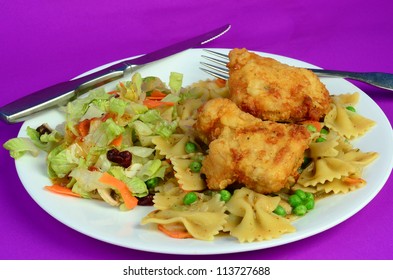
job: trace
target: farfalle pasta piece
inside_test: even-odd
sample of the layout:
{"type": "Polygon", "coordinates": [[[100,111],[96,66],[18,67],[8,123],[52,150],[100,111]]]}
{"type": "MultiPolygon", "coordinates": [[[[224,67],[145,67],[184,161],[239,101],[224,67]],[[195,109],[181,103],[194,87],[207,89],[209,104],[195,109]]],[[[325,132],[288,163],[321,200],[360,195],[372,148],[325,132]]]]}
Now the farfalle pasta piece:
{"type": "Polygon", "coordinates": [[[210,99],[217,98],[228,97],[229,95],[229,90],[227,84],[223,85],[224,84],[219,83],[218,84],[216,80],[203,80],[205,81],[200,81],[192,84],[187,88],[192,96],[197,96],[202,100],[205,102],[210,99]]]}
{"type": "Polygon", "coordinates": [[[179,205],[173,209],[155,210],[142,219],[141,224],[144,225],[149,223],[153,223],[163,225],[182,225],[189,234],[196,239],[211,241],[223,228],[227,217],[225,203],[220,200],[220,195],[217,194],[211,197],[201,194],[199,201],[191,205],[179,205]]]}
{"type": "Polygon", "coordinates": [[[173,135],[167,139],[164,138],[159,136],[154,138],[153,139],[152,141],[155,146],[156,144],[156,150],[158,150],[160,154],[164,156],[168,159],[175,157],[186,155],[185,148],[186,142],[190,141],[191,137],[187,135],[181,134],[175,134],[173,135]]]}
{"type": "Polygon", "coordinates": [[[185,133],[191,135],[195,134],[193,127],[196,121],[198,108],[203,105],[203,101],[200,99],[186,99],[184,102],[178,105],[177,110],[179,120],[178,121],[179,128],[185,133]]]}
{"type": "Polygon", "coordinates": [[[336,148],[339,153],[337,156],[344,154],[348,152],[353,149],[353,147],[351,143],[346,139],[343,137],[339,137],[338,140],[338,146],[337,144],[336,148]]]}
{"type": "Polygon", "coordinates": [[[332,97],[344,106],[354,106],[359,103],[360,96],[358,92],[355,92],[353,93],[342,94],[338,95],[332,97]]]}
{"type": "Polygon", "coordinates": [[[281,200],[279,196],[273,197],[257,193],[244,187],[235,191],[230,201],[226,205],[229,213],[228,222],[225,224],[224,231],[229,232],[230,235],[237,238],[241,242],[249,242],[267,240],[277,238],[286,233],[294,232],[295,229],[288,220],[273,213],[280,201],[281,200]]]}
{"type": "Polygon", "coordinates": [[[307,187],[302,185],[298,183],[295,183],[291,188],[291,189],[293,192],[299,189],[305,192],[313,193],[313,194],[317,193],[317,189],[316,186],[307,186],[307,187]]]}
{"type": "Polygon", "coordinates": [[[357,177],[346,176],[339,179],[334,179],[333,181],[324,183],[325,184],[317,184],[316,188],[318,192],[319,191],[324,191],[325,193],[329,193],[331,192],[335,194],[342,193],[344,194],[353,191],[362,187],[366,185],[366,181],[361,178],[357,177]]]}
{"type": "Polygon", "coordinates": [[[315,186],[320,183],[325,183],[325,182],[340,178],[343,176],[348,176],[348,175],[357,171],[356,167],[352,164],[341,159],[330,157],[328,158],[323,158],[314,160],[301,174],[297,182],[298,183],[304,186],[315,186]]]}
{"type": "Polygon", "coordinates": [[[172,158],[171,160],[175,174],[174,176],[177,178],[179,185],[183,190],[188,191],[200,191],[205,189],[206,185],[204,181],[201,177],[199,172],[195,173],[191,171],[189,167],[193,160],[189,158],[172,158]]]}
{"type": "Polygon", "coordinates": [[[338,140],[339,136],[335,133],[332,132],[327,135],[326,140],[327,141],[321,142],[314,142],[310,143],[308,152],[308,156],[312,158],[330,157],[334,157],[338,155],[339,151],[335,148],[340,144],[338,140]]]}
{"type": "MultiPolygon", "coordinates": [[[[375,125],[375,122],[355,112],[346,109],[347,104],[342,103],[341,97],[334,96],[332,99],[331,109],[325,117],[325,125],[330,129],[335,131],[346,138],[351,139],[358,137],[366,133],[369,129],[375,125]]],[[[346,95],[344,99],[349,99],[346,95]]]]}
{"type": "Polygon", "coordinates": [[[379,154],[376,152],[362,152],[361,150],[357,149],[352,149],[348,151],[338,156],[338,157],[359,167],[362,168],[368,165],[376,159],[378,158],[379,154]]]}
{"type": "Polygon", "coordinates": [[[200,99],[187,99],[181,104],[179,104],[177,109],[178,111],[178,116],[180,120],[195,119],[196,119],[197,115],[197,111],[200,106],[203,105],[203,101],[200,99]]]}
{"type": "Polygon", "coordinates": [[[163,185],[158,187],[157,188],[157,192],[154,197],[153,201],[154,203],[154,207],[160,210],[169,209],[176,207],[183,204],[182,203],[183,197],[185,193],[179,187],[177,181],[173,178],[169,180],[163,185]]]}

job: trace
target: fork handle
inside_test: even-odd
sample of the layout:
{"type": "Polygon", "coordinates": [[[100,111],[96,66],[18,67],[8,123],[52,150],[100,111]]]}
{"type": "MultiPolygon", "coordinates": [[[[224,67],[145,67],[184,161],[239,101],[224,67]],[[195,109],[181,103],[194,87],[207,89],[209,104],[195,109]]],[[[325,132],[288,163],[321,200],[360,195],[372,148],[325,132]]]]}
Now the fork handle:
{"type": "Polygon", "coordinates": [[[375,86],[381,88],[389,90],[393,90],[393,74],[378,72],[357,72],[339,71],[333,70],[313,69],[309,69],[320,76],[324,76],[335,77],[346,78],[361,81],[375,86]]]}

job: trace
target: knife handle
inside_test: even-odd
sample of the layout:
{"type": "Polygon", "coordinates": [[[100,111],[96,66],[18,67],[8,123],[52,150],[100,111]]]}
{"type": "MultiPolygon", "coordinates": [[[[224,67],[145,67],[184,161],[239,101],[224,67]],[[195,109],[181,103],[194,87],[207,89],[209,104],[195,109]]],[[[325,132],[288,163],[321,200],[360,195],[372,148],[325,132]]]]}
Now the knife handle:
{"type": "Polygon", "coordinates": [[[0,108],[0,116],[1,120],[7,123],[13,123],[23,121],[30,115],[55,106],[58,105],[64,105],[69,101],[93,88],[103,85],[111,81],[118,79],[122,77],[126,68],[125,66],[120,63],[104,69],[76,79],[64,82],[62,82],[35,92],[10,103],[0,108]]]}

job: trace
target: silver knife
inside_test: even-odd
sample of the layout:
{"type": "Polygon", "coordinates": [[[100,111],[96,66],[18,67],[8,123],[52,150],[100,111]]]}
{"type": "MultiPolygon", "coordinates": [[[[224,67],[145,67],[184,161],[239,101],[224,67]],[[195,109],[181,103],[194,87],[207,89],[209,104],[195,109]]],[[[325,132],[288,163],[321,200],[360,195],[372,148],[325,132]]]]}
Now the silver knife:
{"type": "Polygon", "coordinates": [[[63,105],[91,89],[105,84],[111,81],[116,80],[122,77],[126,71],[133,70],[146,64],[172,55],[191,48],[200,46],[217,38],[227,32],[231,27],[229,24],[192,38],[166,47],[133,59],[126,60],[108,67],[104,69],[85,76],[48,87],[23,97],[0,108],[0,116],[1,120],[7,123],[16,123],[24,120],[29,116],[40,111],[59,105],[63,105]]]}

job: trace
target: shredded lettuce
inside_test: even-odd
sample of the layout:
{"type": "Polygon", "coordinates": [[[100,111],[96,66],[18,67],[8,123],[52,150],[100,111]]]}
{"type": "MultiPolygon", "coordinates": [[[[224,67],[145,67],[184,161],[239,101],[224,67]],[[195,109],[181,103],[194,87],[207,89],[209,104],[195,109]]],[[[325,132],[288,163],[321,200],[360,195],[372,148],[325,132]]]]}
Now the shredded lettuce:
{"type": "Polygon", "coordinates": [[[183,79],[183,75],[180,73],[175,72],[171,72],[170,74],[169,81],[169,87],[171,88],[172,92],[177,93],[179,92],[182,86],[183,79]]]}
{"type": "Polygon", "coordinates": [[[165,161],[157,154],[152,140],[157,137],[167,138],[177,131],[178,125],[177,104],[181,102],[183,75],[179,73],[171,72],[168,86],[157,77],[149,77],[143,78],[139,73],[135,73],[129,81],[121,82],[117,85],[117,94],[108,94],[103,87],[90,91],[88,95],[68,103],[65,109],[65,121],[60,128],[47,133],[41,134],[33,128],[27,127],[27,137],[21,137],[8,140],[3,146],[9,151],[11,156],[16,159],[27,153],[37,156],[41,150],[47,152],[47,172],[50,179],[55,180],[61,178],[72,191],[79,194],[84,198],[95,198],[99,196],[108,203],[112,205],[119,205],[120,201],[112,194],[109,186],[98,181],[105,171],[125,183],[134,196],[141,197],[148,195],[149,191],[145,182],[150,179],[157,178],[164,179],[170,164],[165,161]],[[175,103],[174,106],[151,109],[142,104],[154,89],[166,94],[162,101],[175,103]],[[110,161],[107,156],[107,152],[112,149],[117,149],[121,152],[126,151],[132,153],[132,163],[128,168],[124,168],[117,162],[110,161]]]}
{"type": "Polygon", "coordinates": [[[176,121],[169,122],[165,120],[161,120],[163,121],[157,123],[155,127],[155,133],[165,138],[169,138],[175,131],[178,125],[178,122],[176,121]]]}
{"type": "Polygon", "coordinates": [[[95,107],[102,111],[105,111],[106,106],[102,105],[107,102],[107,100],[112,96],[105,92],[105,88],[99,88],[89,92],[89,93],[86,97],[78,99],[68,103],[66,109],[66,118],[67,128],[71,131],[76,135],[75,126],[81,119],[86,113],[89,108],[89,104],[93,103],[95,107]]]}
{"type": "Polygon", "coordinates": [[[139,116],[139,120],[140,120],[145,123],[154,123],[158,121],[161,121],[162,119],[158,110],[150,109],[152,110],[149,110],[143,114],[139,116]]]}
{"type": "Polygon", "coordinates": [[[143,166],[138,172],[136,176],[140,178],[144,181],[148,181],[147,180],[152,178],[157,177],[163,178],[161,173],[162,171],[160,169],[162,165],[161,164],[161,160],[157,159],[156,159],[148,161],[146,164],[143,165],[143,166]]]}
{"type": "Polygon", "coordinates": [[[72,177],[76,180],[76,184],[78,184],[78,188],[79,188],[84,192],[90,192],[100,188],[103,189],[108,188],[108,185],[104,184],[99,181],[102,175],[102,173],[98,171],[89,171],[88,169],[79,167],[74,169],[70,172],[69,176],[72,177]]]}
{"type": "Polygon", "coordinates": [[[118,98],[111,98],[109,101],[109,112],[111,112],[117,114],[117,116],[121,117],[125,112],[127,106],[129,102],[126,101],[118,98]]]}
{"type": "Polygon", "coordinates": [[[96,88],[98,89],[91,90],[87,96],[73,101],[68,103],[67,106],[67,113],[72,116],[76,118],[81,118],[79,117],[83,116],[87,109],[89,104],[93,102],[97,107],[102,109],[99,105],[103,103],[101,102],[107,100],[112,96],[106,92],[104,88],[96,88]]]}
{"type": "Polygon", "coordinates": [[[130,114],[135,115],[139,115],[144,113],[148,111],[148,108],[144,105],[138,103],[132,102],[130,102],[128,107],[126,108],[130,114]]]}
{"type": "Polygon", "coordinates": [[[105,171],[109,168],[111,164],[106,155],[107,151],[107,147],[102,147],[94,146],[89,149],[86,157],[85,164],[87,166],[93,166],[98,168],[103,171],[105,171]]]}
{"type": "Polygon", "coordinates": [[[93,104],[89,104],[87,109],[85,113],[80,119],[80,121],[82,121],[88,119],[98,118],[102,117],[105,113],[105,111],[99,108],[93,104]]]}
{"type": "Polygon", "coordinates": [[[76,143],[74,143],[69,146],[62,149],[60,149],[64,146],[59,146],[59,150],[56,150],[56,153],[51,152],[48,156],[48,164],[50,168],[58,178],[63,178],[69,174],[72,170],[82,164],[84,160],[79,155],[84,152],[81,147],[76,143]]]}
{"type": "MultiPolygon", "coordinates": [[[[88,143],[93,147],[93,146],[104,147],[108,146],[113,140],[124,132],[124,127],[117,125],[113,119],[109,118],[104,122],[99,122],[98,126],[84,138],[84,141],[88,143]]],[[[92,130],[91,128],[90,131],[92,130]]]]}
{"type": "Polygon", "coordinates": [[[143,122],[138,120],[137,120],[132,123],[132,127],[134,128],[136,135],[139,139],[143,138],[145,136],[149,136],[153,134],[153,131],[150,126],[143,122]]]}
{"type": "MultiPolygon", "coordinates": [[[[140,124],[136,124],[141,127],[137,128],[137,129],[146,128],[146,133],[142,135],[144,135],[144,136],[153,134],[161,136],[167,138],[173,134],[176,129],[178,125],[177,121],[169,121],[161,116],[159,111],[153,109],[148,111],[142,115],[140,115],[139,120],[146,126],[144,126],[140,124]],[[147,133],[148,129],[150,133],[147,133]]],[[[140,135],[139,131],[137,134],[140,135]]]]}
{"type": "Polygon", "coordinates": [[[132,153],[133,155],[141,157],[146,158],[150,156],[154,153],[155,149],[146,147],[137,146],[133,146],[125,149],[126,150],[132,153]]]}
{"type": "Polygon", "coordinates": [[[113,166],[109,171],[109,173],[113,175],[116,178],[124,182],[133,195],[139,197],[143,197],[147,195],[148,194],[148,190],[146,185],[143,180],[135,176],[134,177],[130,177],[126,176],[124,169],[118,166],[113,166]]]}
{"type": "Polygon", "coordinates": [[[44,151],[48,152],[53,149],[54,146],[58,145],[58,144],[62,139],[63,141],[63,136],[58,132],[55,130],[48,134],[48,133],[41,135],[40,134],[37,130],[30,127],[27,127],[26,132],[35,146],[44,151]]]}
{"type": "Polygon", "coordinates": [[[138,100],[140,96],[142,91],[141,88],[142,82],[143,80],[140,74],[140,73],[137,72],[132,76],[131,81],[127,81],[124,83],[120,83],[118,86],[118,90],[123,98],[130,101],[136,101],[138,100]]]}
{"type": "Polygon", "coordinates": [[[3,147],[9,151],[10,152],[10,156],[14,158],[15,159],[17,159],[21,157],[27,152],[28,152],[35,157],[39,154],[40,150],[35,146],[32,140],[26,137],[21,137],[17,138],[14,138],[9,140],[3,144],[3,147]]]}
{"type": "Polygon", "coordinates": [[[170,93],[171,94],[167,94],[162,100],[164,102],[171,102],[175,103],[179,102],[181,98],[177,95],[170,93]]]}

